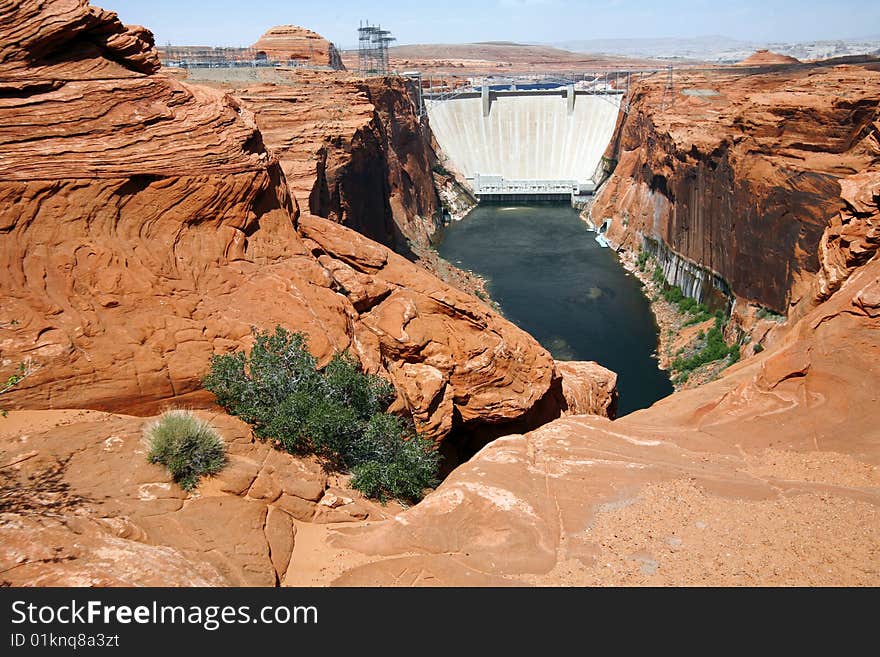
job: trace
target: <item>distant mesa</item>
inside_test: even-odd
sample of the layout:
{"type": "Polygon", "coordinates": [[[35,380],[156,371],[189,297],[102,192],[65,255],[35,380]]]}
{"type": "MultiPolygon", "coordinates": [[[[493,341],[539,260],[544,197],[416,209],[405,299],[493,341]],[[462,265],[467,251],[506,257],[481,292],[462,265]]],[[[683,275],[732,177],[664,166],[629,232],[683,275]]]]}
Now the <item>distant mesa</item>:
{"type": "Polygon", "coordinates": [[[319,34],[305,28],[293,25],[275,26],[268,31],[252,46],[256,50],[266,54],[267,58],[285,61],[295,61],[310,65],[321,66],[327,66],[336,70],[345,70],[340,54],[335,46],[319,34]]]}
{"type": "Polygon", "coordinates": [[[759,49],[749,57],[739,62],[736,66],[761,66],[770,65],[793,64],[800,63],[800,60],[790,56],[773,52],[767,49],[759,49]]]}

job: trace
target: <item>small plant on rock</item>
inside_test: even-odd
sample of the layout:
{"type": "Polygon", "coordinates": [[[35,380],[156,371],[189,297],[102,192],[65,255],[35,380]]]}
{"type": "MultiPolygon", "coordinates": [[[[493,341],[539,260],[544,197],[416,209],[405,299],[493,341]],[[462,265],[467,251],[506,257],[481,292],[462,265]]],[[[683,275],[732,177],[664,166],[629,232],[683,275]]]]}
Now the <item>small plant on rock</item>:
{"type": "Polygon", "coordinates": [[[293,454],[316,454],[329,469],[347,471],[352,474],[352,486],[366,495],[384,500],[389,497],[410,501],[420,499],[424,489],[436,485],[440,457],[433,444],[416,433],[410,420],[386,413],[395,396],[393,387],[380,377],[362,372],[358,362],[347,354],[336,354],[323,370],[318,370],[303,335],[278,327],[274,333],[256,332],[254,345],[249,355],[240,353],[215,357],[204,385],[228,411],[252,425],[257,436],[271,441],[293,454]]]}
{"type": "MultiPolygon", "coordinates": [[[[31,359],[18,364],[16,371],[4,381],[0,379],[0,395],[4,394],[17,386],[25,379],[35,372],[38,367],[31,359]]],[[[8,415],[8,411],[4,409],[0,409],[0,416],[5,417],[8,415]]],[[[17,324],[16,320],[13,320],[12,325],[17,324]]]]}
{"type": "Polygon", "coordinates": [[[201,477],[218,473],[226,463],[226,449],[221,437],[209,424],[197,418],[190,411],[180,410],[172,410],[164,413],[158,420],[147,427],[145,433],[149,443],[148,461],[163,464],[169,469],[175,481],[185,490],[190,491],[196,488],[201,477]]]}

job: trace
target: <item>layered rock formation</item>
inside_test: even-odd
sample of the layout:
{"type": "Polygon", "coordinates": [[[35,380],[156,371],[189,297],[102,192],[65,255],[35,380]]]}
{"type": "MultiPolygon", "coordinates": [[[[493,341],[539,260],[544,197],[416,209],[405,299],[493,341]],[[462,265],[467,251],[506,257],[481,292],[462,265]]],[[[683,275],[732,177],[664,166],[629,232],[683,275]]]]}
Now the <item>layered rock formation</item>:
{"type": "Polygon", "coordinates": [[[304,71],[278,72],[278,83],[242,86],[231,84],[223,85],[252,111],[269,148],[278,157],[291,190],[300,205],[316,215],[331,219],[405,254],[411,242],[425,246],[442,221],[431,172],[437,160],[430,143],[430,132],[419,116],[412,91],[401,78],[374,78],[363,80],[339,74],[304,71]]]}
{"type": "MultiPolygon", "coordinates": [[[[633,90],[629,109],[607,154],[617,167],[590,212],[595,223],[610,221],[608,237],[614,243],[637,252],[644,237],[665,243],[676,255],[724,279],[736,296],[785,314],[797,301],[811,297],[816,274],[827,266],[822,244],[828,225],[849,226],[853,207],[850,198],[859,183],[848,178],[877,170],[880,157],[878,138],[880,95],[880,68],[870,65],[797,67],[783,75],[770,73],[738,74],[729,69],[711,73],[675,73],[673,98],[669,98],[664,75],[646,79],[633,90]]],[[[858,248],[861,263],[876,245],[876,234],[869,228],[858,248]]]]}
{"type": "Polygon", "coordinates": [[[305,28],[293,25],[275,26],[268,31],[251,47],[272,59],[287,62],[302,63],[307,65],[324,66],[339,70],[344,68],[340,54],[335,45],[331,43],[318,34],[305,28]]]}
{"type": "MultiPolygon", "coordinates": [[[[328,477],[317,463],[291,457],[255,441],[249,427],[220,413],[207,416],[229,447],[230,465],[191,496],[175,486],[164,469],[147,463],[142,433],[148,421],[129,414],[150,414],[169,403],[212,404],[199,385],[213,355],[249,346],[252,326],[269,329],[278,324],[307,333],[313,353],[324,362],[336,351],[350,349],[368,370],[390,378],[398,392],[397,409],[413,417],[421,433],[440,441],[455,427],[508,422],[554,405],[557,416],[570,403],[550,391],[561,379],[549,354],[527,335],[475,299],[447,285],[394,252],[337,223],[299,211],[277,160],[266,148],[253,116],[230,95],[161,76],[148,31],[123,27],[114,15],[78,2],[23,0],[10,4],[0,21],[0,223],[3,308],[0,323],[2,379],[26,362],[28,376],[2,395],[3,410],[12,412],[0,420],[0,569],[3,583],[21,585],[275,585],[290,579],[298,524],[336,524],[383,518],[389,512],[346,490],[345,477],[328,477]],[[123,412],[25,410],[21,409],[94,409],[123,412]]],[[[567,395],[606,413],[614,377],[599,370],[597,382],[571,378],[567,395]]],[[[408,167],[431,170],[402,151],[398,193],[408,206],[420,192],[405,178],[408,167]]],[[[392,123],[393,97],[375,126],[392,123]]],[[[358,202],[356,188],[347,188],[349,203],[358,202]]],[[[381,96],[381,87],[359,90],[381,96]]]]}
{"type": "Polygon", "coordinates": [[[334,351],[351,349],[370,370],[391,378],[400,395],[400,405],[412,413],[425,433],[440,440],[454,423],[504,422],[522,416],[548,391],[555,374],[552,358],[534,340],[472,298],[444,284],[397,255],[347,229],[317,217],[300,218],[277,161],[266,150],[252,115],[230,96],[154,74],[156,57],[131,45],[150,43],[142,30],[126,31],[112,15],[78,4],[19,2],[4,19],[0,43],[21,43],[22,51],[6,48],[1,73],[7,91],[0,102],[0,205],[4,304],[0,330],[4,371],[30,359],[37,370],[3,399],[5,408],[82,408],[149,414],[169,401],[209,402],[200,385],[211,355],[248,346],[253,325],[267,329],[279,324],[307,333],[315,356],[325,362],[334,351]]]}
{"type": "Polygon", "coordinates": [[[766,351],[729,369],[721,380],[673,396],[617,421],[579,416],[557,420],[532,432],[498,439],[457,470],[420,505],[385,522],[333,533],[332,544],[358,550],[376,560],[352,569],[335,582],[340,585],[595,585],[599,584],[710,585],[877,584],[880,580],[880,429],[872,412],[880,400],[880,259],[877,254],[880,213],[878,115],[880,72],[872,66],[792,69],[790,76],[678,75],[677,90],[692,91],[663,105],[664,80],[648,81],[638,87],[609,154],[620,162],[591,212],[595,224],[610,220],[609,237],[627,249],[638,251],[647,237],[683,261],[722,276],[740,297],[792,312],[766,351]]]}

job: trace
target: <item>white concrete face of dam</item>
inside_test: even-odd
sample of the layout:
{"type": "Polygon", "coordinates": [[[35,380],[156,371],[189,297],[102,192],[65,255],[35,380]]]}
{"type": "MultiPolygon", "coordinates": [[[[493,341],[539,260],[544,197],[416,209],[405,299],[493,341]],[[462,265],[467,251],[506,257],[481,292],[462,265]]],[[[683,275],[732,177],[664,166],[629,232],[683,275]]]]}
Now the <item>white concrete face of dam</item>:
{"type": "Polygon", "coordinates": [[[534,93],[492,93],[488,116],[484,116],[484,100],[479,96],[461,97],[448,100],[428,100],[427,108],[432,130],[450,166],[468,179],[478,176],[501,176],[506,181],[568,181],[587,186],[591,185],[602,156],[613,135],[620,104],[620,95],[578,94],[570,112],[568,97],[562,94],[534,93]]]}

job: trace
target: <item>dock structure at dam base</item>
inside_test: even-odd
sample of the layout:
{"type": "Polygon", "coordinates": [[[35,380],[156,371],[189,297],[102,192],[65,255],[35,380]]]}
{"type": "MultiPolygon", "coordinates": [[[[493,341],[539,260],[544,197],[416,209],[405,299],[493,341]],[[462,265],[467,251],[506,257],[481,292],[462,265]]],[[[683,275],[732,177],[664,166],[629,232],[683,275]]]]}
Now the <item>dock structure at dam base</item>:
{"type": "Polygon", "coordinates": [[[616,89],[580,90],[569,84],[552,89],[519,89],[497,90],[485,86],[439,99],[425,98],[425,104],[434,134],[448,164],[463,176],[477,198],[482,201],[514,201],[571,200],[574,205],[593,194],[599,182],[597,172],[602,170],[602,157],[613,135],[625,91],[616,89]]]}
{"type": "Polygon", "coordinates": [[[482,175],[476,172],[472,178],[466,178],[473,192],[480,200],[497,201],[535,201],[576,199],[580,197],[591,195],[597,187],[591,182],[581,183],[575,180],[511,180],[495,175],[482,175]]]}

